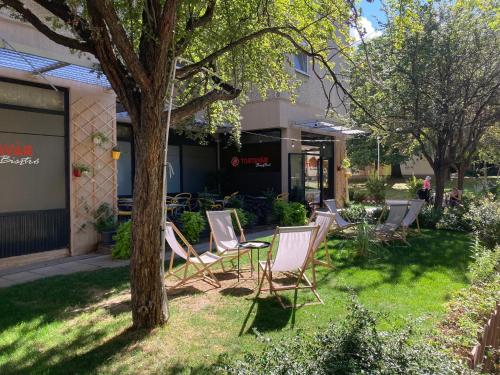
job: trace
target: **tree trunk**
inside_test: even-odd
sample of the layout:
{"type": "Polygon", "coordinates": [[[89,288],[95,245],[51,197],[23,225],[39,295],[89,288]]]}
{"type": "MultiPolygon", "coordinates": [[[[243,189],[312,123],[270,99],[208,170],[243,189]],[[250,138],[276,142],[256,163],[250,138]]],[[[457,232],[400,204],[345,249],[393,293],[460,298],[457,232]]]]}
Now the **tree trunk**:
{"type": "Polygon", "coordinates": [[[441,208],[443,203],[444,195],[444,190],[448,171],[448,167],[441,166],[434,168],[435,180],[435,196],[434,207],[441,208]]]}
{"type": "Polygon", "coordinates": [[[466,165],[461,163],[461,164],[458,165],[457,170],[457,189],[462,190],[463,192],[464,186],[464,181],[465,177],[466,165]]]}
{"type": "Polygon", "coordinates": [[[393,163],[391,166],[391,177],[394,178],[400,178],[404,177],[402,175],[401,167],[399,163],[393,163]]]}
{"type": "Polygon", "coordinates": [[[162,101],[151,99],[144,99],[141,107],[140,125],[134,127],[135,165],[134,195],[132,237],[132,251],[130,267],[131,279],[132,310],[133,324],[135,328],[151,328],[165,323],[168,318],[167,296],[164,286],[164,265],[162,261],[161,247],[162,197],[164,147],[166,129],[161,120],[161,114],[163,110],[162,101]]]}

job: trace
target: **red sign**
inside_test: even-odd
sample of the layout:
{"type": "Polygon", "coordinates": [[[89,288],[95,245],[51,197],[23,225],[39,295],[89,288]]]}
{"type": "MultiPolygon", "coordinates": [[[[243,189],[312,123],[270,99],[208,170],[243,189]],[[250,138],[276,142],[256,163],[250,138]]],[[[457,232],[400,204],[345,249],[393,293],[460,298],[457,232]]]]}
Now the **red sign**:
{"type": "Polygon", "coordinates": [[[242,165],[249,166],[253,165],[256,167],[260,168],[265,167],[271,167],[270,158],[266,156],[250,157],[241,157],[233,156],[231,160],[231,164],[233,167],[237,167],[241,162],[242,165]]]}
{"type": "Polygon", "coordinates": [[[22,145],[18,142],[15,144],[0,144],[0,164],[13,165],[21,166],[34,165],[38,165],[40,161],[37,157],[37,159],[33,159],[33,146],[30,144],[26,144],[22,145]]]}
{"type": "Polygon", "coordinates": [[[26,144],[22,146],[18,143],[16,145],[12,144],[0,144],[0,155],[17,156],[33,156],[33,149],[32,145],[26,144]]]}
{"type": "Polygon", "coordinates": [[[238,157],[236,156],[234,156],[231,160],[231,164],[233,167],[237,167],[238,166],[240,162],[238,157]]]}

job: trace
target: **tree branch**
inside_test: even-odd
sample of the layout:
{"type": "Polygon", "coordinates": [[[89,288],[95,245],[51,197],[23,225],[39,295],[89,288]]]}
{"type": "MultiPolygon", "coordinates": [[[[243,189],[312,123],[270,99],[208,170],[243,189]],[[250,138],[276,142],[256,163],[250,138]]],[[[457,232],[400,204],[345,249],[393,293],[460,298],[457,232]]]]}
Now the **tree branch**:
{"type": "Polygon", "coordinates": [[[287,29],[284,27],[268,27],[247,35],[228,44],[222,48],[216,51],[195,63],[187,65],[177,70],[177,77],[180,81],[188,78],[200,71],[205,66],[219,57],[237,47],[250,41],[258,38],[266,34],[275,32],[281,29],[287,29]]]}
{"type": "Polygon", "coordinates": [[[151,84],[151,80],[142,65],[130,41],[112,4],[109,0],[88,0],[89,6],[93,7],[98,15],[103,19],[111,36],[111,38],[129,70],[131,75],[141,88],[142,90],[146,90],[151,84]]]}
{"type": "Polygon", "coordinates": [[[62,20],[64,23],[72,28],[72,30],[84,40],[89,41],[91,37],[91,33],[87,21],[76,14],[71,10],[65,2],[56,2],[49,0],[33,0],[37,3],[62,20]]]}
{"type": "MultiPolygon", "coordinates": [[[[227,101],[235,99],[241,93],[241,89],[234,89],[231,91],[227,91],[215,89],[203,95],[194,99],[182,106],[173,110],[171,114],[171,120],[172,124],[176,124],[180,123],[184,120],[192,116],[196,113],[214,102],[222,100],[227,101]]],[[[164,118],[164,122],[166,122],[167,112],[165,112],[163,116],[164,118]]]]}
{"type": "Polygon", "coordinates": [[[89,40],[84,41],[80,41],[76,39],[64,36],[54,31],[41,20],[37,16],[24,6],[22,2],[18,0],[3,0],[4,4],[10,7],[20,14],[23,18],[25,20],[35,27],[37,30],[56,43],[78,51],[93,53],[95,52],[93,46],[89,40]]]}

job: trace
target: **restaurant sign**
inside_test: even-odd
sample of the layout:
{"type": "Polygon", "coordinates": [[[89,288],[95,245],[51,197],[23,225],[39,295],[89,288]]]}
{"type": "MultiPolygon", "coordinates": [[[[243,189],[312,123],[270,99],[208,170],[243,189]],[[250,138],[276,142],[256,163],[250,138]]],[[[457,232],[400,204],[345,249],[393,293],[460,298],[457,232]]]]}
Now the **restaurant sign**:
{"type": "Polygon", "coordinates": [[[34,159],[33,154],[33,146],[30,144],[21,144],[18,142],[15,144],[0,144],[0,164],[5,165],[15,165],[19,166],[38,165],[40,161],[39,162],[39,158],[34,159]]]}
{"type": "Polygon", "coordinates": [[[231,160],[231,165],[235,168],[239,166],[240,164],[246,166],[253,166],[257,168],[267,168],[272,166],[271,161],[270,163],[270,158],[266,156],[250,157],[243,157],[233,156],[231,160]]]}

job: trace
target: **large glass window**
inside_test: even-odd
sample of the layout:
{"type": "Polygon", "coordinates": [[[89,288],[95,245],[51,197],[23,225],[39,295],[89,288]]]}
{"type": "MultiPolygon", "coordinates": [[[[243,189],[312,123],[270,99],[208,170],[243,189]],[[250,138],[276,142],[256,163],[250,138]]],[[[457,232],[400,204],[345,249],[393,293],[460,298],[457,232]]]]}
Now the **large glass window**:
{"type": "Polygon", "coordinates": [[[0,108],[0,212],[10,212],[58,209],[66,207],[66,183],[64,115],[0,108]]]}
{"type": "Polygon", "coordinates": [[[69,242],[68,176],[69,170],[67,148],[67,113],[66,106],[67,96],[65,90],[31,84],[25,84],[4,79],[0,81],[0,258],[9,257],[68,247],[69,242]]]}

